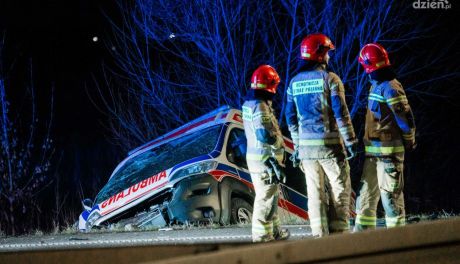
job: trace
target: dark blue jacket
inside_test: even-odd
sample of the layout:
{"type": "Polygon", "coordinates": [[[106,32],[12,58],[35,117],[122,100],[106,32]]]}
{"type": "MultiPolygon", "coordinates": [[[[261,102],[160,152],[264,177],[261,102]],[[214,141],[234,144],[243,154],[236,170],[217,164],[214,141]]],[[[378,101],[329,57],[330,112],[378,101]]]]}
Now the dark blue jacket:
{"type": "Polygon", "coordinates": [[[295,146],[299,148],[299,158],[304,159],[321,159],[343,157],[345,153],[344,145],[348,146],[357,142],[347,106],[345,100],[345,94],[343,85],[339,77],[334,73],[326,71],[323,66],[319,66],[314,70],[301,72],[291,79],[287,92],[286,117],[287,123],[295,146]]]}
{"type": "Polygon", "coordinates": [[[413,114],[402,86],[395,78],[391,80],[379,82],[377,81],[372,81],[372,85],[370,89],[366,118],[364,141],[366,154],[368,156],[393,156],[403,159],[404,155],[405,145],[415,145],[415,126],[413,114]]]}

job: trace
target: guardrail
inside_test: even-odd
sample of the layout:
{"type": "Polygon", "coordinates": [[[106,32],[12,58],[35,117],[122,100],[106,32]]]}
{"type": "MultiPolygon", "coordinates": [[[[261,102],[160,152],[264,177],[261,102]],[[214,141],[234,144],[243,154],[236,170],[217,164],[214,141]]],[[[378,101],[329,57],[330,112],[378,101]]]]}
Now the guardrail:
{"type": "MultiPolygon", "coordinates": [[[[440,220],[428,223],[421,223],[387,230],[383,229],[352,234],[334,235],[319,239],[309,239],[261,244],[243,244],[250,240],[243,234],[238,234],[239,242],[229,244],[231,240],[214,239],[214,242],[206,240],[206,244],[194,245],[188,239],[185,244],[179,244],[186,238],[176,239],[174,243],[162,244],[143,244],[138,241],[128,246],[123,244],[115,245],[104,245],[100,243],[97,246],[83,243],[80,247],[74,246],[66,248],[51,244],[49,248],[43,247],[39,250],[13,249],[0,253],[0,263],[138,263],[142,262],[147,263],[179,264],[216,263],[222,264],[231,263],[237,264],[254,263],[310,263],[314,262],[366,263],[460,263],[460,218],[446,220],[440,220]]],[[[214,230],[217,236],[221,235],[218,230],[214,230]]]]}
{"type": "Polygon", "coordinates": [[[253,263],[262,263],[266,264],[275,263],[351,263],[355,264],[364,263],[460,263],[460,218],[435,221],[430,223],[421,223],[398,228],[377,230],[351,234],[335,235],[319,239],[311,239],[292,242],[288,241],[248,246],[235,249],[228,249],[217,252],[202,254],[195,256],[180,257],[157,262],[162,264],[213,263],[225,264],[230,263],[238,264],[253,263]]]}
{"type": "Polygon", "coordinates": [[[183,245],[169,246],[163,245],[151,246],[146,246],[124,247],[118,248],[114,247],[108,248],[88,248],[64,250],[52,250],[30,251],[8,252],[0,253],[0,263],[34,263],[38,264],[63,263],[109,263],[113,264],[122,263],[136,263],[150,261],[156,261],[173,257],[182,256],[189,256],[202,253],[220,250],[230,246],[208,245],[183,245]]]}

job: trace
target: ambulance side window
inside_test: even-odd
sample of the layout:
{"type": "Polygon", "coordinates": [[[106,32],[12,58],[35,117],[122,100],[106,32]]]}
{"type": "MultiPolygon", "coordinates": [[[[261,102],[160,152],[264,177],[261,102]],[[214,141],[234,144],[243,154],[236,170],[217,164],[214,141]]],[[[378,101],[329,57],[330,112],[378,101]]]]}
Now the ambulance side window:
{"type": "Polygon", "coordinates": [[[247,140],[245,135],[244,130],[237,128],[233,128],[230,132],[227,144],[227,148],[226,152],[228,161],[235,164],[240,167],[247,169],[246,155],[247,145],[247,140]]]}

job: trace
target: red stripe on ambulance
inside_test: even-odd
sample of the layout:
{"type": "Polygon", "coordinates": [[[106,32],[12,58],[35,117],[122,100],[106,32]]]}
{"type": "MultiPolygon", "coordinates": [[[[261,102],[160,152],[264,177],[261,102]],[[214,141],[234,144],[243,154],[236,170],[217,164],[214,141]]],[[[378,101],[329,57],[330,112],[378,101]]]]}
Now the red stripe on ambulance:
{"type": "Polygon", "coordinates": [[[167,174],[165,170],[161,172],[133,185],[127,189],[114,195],[108,199],[103,202],[100,207],[103,215],[104,215],[114,210],[119,207],[118,204],[122,205],[144,195],[145,194],[150,191],[156,189],[160,187],[159,185],[164,186],[167,181],[167,174]],[[110,207],[115,207],[108,210],[103,213],[104,209],[108,209],[110,207]],[[163,181],[164,183],[159,184],[163,181]]]}

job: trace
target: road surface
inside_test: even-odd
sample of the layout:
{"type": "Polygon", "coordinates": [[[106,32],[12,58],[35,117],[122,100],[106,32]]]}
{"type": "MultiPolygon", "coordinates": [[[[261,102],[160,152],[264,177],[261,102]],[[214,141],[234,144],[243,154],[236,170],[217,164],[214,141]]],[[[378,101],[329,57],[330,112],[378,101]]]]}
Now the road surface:
{"type": "MultiPolygon", "coordinates": [[[[52,235],[11,237],[0,239],[0,252],[13,252],[24,251],[47,250],[94,248],[123,247],[157,245],[177,245],[208,244],[251,243],[251,231],[249,227],[200,228],[192,227],[188,229],[174,230],[167,229],[162,231],[124,232],[102,232],[52,235]]],[[[311,231],[309,226],[305,225],[298,225],[294,226],[284,226],[290,230],[291,234],[290,240],[296,240],[311,237],[311,231]]]]}

